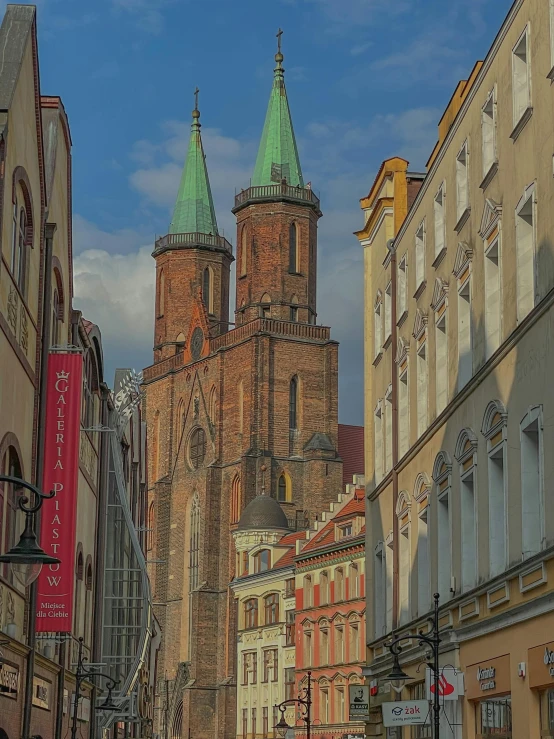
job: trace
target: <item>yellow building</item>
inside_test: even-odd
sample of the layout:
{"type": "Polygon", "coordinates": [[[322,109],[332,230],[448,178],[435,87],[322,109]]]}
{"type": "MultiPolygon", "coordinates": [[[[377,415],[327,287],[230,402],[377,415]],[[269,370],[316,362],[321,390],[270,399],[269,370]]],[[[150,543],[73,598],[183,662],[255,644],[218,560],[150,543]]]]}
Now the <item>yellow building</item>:
{"type": "MultiPolygon", "coordinates": [[[[363,205],[366,226],[357,233],[365,253],[365,400],[367,513],[368,675],[372,681],[384,678],[393,664],[385,643],[392,633],[425,628],[433,592],[441,594],[442,666],[452,665],[465,675],[465,693],[454,701],[445,701],[442,721],[446,735],[465,738],[553,736],[554,730],[554,616],[554,503],[547,486],[553,474],[551,415],[554,411],[551,381],[554,359],[550,338],[554,319],[554,182],[551,171],[554,148],[554,5],[543,0],[515,0],[486,57],[457,88],[439,124],[439,141],[430,156],[427,173],[411,205],[404,179],[411,178],[402,159],[387,160],[363,205]]],[[[422,663],[425,651],[413,640],[404,644],[401,667],[414,678],[401,697],[426,698],[422,663]]],[[[385,680],[374,701],[369,735],[390,736],[381,724],[380,702],[394,699],[385,680]]],[[[405,728],[403,737],[430,737],[428,727],[405,728]]]]}

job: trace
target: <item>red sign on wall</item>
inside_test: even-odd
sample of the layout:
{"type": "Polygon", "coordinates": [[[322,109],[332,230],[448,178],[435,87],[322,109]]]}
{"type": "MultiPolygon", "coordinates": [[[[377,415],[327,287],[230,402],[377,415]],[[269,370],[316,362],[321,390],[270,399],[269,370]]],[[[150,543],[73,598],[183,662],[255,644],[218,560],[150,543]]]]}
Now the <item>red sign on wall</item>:
{"type": "Polygon", "coordinates": [[[45,500],[41,512],[41,527],[40,544],[47,553],[60,559],[60,564],[44,566],[38,578],[36,632],[72,632],[77,495],[78,481],[82,377],[82,356],[78,354],[62,354],[54,353],[49,355],[48,363],[45,438],[45,456],[42,489],[46,491],[55,490],[55,498],[45,500]]]}

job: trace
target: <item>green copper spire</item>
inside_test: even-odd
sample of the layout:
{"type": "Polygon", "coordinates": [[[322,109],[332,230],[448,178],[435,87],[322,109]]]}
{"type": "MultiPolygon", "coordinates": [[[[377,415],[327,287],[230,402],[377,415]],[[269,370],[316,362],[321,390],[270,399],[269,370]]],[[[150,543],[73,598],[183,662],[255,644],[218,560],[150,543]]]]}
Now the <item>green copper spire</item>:
{"type": "Polygon", "coordinates": [[[281,38],[282,32],[280,28],[277,35],[278,41],[278,51],[275,56],[276,66],[274,72],[274,79],[260,145],[257,156],[252,182],[252,186],[259,186],[275,184],[285,180],[291,186],[304,186],[303,180],[288,102],[284,80],[284,70],[282,66],[283,56],[281,52],[281,38]]]}
{"type": "Polygon", "coordinates": [[[169,232],[173,234],[180,233],[189,233],[218,234],[217,224],[200,131],[201,125],[199,121],[200,115],[198,108],[198,87],[195,91],[195,108],[192,113],[193,120],[192,124],[188,150],[169,232]]]}

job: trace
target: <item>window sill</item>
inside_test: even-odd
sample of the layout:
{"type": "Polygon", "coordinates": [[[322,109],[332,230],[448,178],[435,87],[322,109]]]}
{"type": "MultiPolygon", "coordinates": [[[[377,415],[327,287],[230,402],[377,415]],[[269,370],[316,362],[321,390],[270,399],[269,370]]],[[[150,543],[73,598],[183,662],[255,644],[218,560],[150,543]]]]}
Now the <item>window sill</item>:
{"type": "Polygon", "coordinates": [[[446,254],[447,249],[446,246],[443,246],[439,253],[436,255],[435,259],[432,264],[432,267],[436,269],[439,266],[446,254]]]}
{"type": "Polygon", "coordinates": [[[389,333],[384,342],[383,346],[383,350],[386,350],[391,345],[392,341],[392,335],[393,334],[389,333]]]}
{"type": "Polygon", "coordinates": [[[298,276],[302,276],[302,273],[295,271],[290,271],[289,269],[289,275],[298,276]]]}
{"type": "Polygon", "coordinates": [[[237,276],[237,279],[241,280],[246,278],[247,276],[247,274],[242,274],[237,276]]]}
{"type": "Polygon", "coordinates": [[[488,171],[485,175],[479,187],[484,191],[488,186],[496,174],[498,170],[498,161],[494,161],[488,171]]]}
{"type": "Polygon", "coordinates": [[[404,310],[397,321],[397,327],[400,327],[405,321],[408,315],[408,311],[406,310],[404,310]]]}
{"type": "Polygon", "coordinates": [[[530,119],[532,115],[533,111],[533,107],[529,106],[524,112],[515,126],[511,134],[510,133],[510,138],[515,142],[530,119]]]}
{"type": "Polygon", "coordinates": [[[413,298],[417,300],[421,296],[424,291],[426,287],[426,280],[423,280],[418,287],[413,295],[413,298]]]}
{"type": "Polygon", "coordinates": [[[377,366],[381,360],[383,355],[383,353],[381,350],[375,357],[373,361],[373,366],[377,366]]]}
{"type": "Polygon", "coordinates": [[[465,209],[458,220],[457,224],[455,226],[454,230],[459,233],[469,218],[471,211],[471,209],[468,205],[465,209]]]}

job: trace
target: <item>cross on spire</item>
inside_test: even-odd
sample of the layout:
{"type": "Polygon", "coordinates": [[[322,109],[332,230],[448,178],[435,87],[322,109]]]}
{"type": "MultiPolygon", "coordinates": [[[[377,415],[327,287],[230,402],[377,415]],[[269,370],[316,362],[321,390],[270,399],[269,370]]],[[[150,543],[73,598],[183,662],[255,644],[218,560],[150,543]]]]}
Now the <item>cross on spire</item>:
{"type": "Polygon", "coordinates": [[[278,42],[278,53],[281,53],[281,37],[283,33],[282,29],[280,27],[276,35],[278,42]]]}
{"type": "Polygon", "coordinates": [[[198,109],[198,99],[199,89],[197,86],[194,91],[195,101],[195,109],[198,109]]]}

